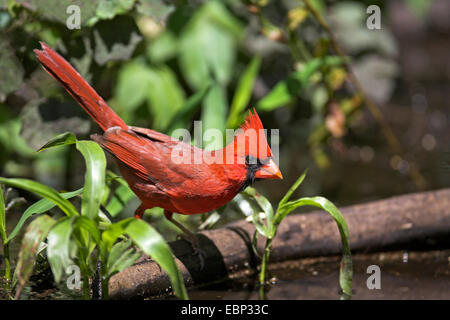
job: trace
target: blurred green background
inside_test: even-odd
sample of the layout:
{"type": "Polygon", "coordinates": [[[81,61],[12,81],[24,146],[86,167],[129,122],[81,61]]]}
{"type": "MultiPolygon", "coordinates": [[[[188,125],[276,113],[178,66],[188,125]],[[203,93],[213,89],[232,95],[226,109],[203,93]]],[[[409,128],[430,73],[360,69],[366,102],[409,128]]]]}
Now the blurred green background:
{"type": "MultiPolygon", "coordinates": [[[[297,195],[324,195],[339,206],[388,197],[394,195],[449,186],[450,90],[449,38],[450,23],[444,14],[449,12],[449,1],[394,0],[390,1],[309,1],[330,26],[333,33],[346,55],[345,60],[336,56],[329,36],[302,1],[233,0],[217,1],[111,0],[88,1],[75,0],[0,0],[0,175],[35,179],[59,190],[74,190],[83,185],[84,162],[74,148],[62,147],[39,153],[34,152],[55,135],[68,131],[75,133],[80,140],[100,130],[60,85],[41,68],[33,52],[43,40],[70,61],[128,124],[155,129],[170,134],[175,128],[192,128],[193,120],[203,120],[203,128],[236,128],[251,106],[256,108],[266,128],[280,128],[280,166],[285,180],[258,182],[256,188],[274,202],[278,202],[304,169],[309,168],[308,177],[297,195]],[[405,152],[397,154],[388,143],[379,122],[372,115],[349,79],[344,61],[349,61],[365,92],[378,106],[405,152]],[[370,30],[366,27],[367,7],[376,3],[381,9],[381,30],[370,30]],[[65,11],[73,3],[81,8],[81,29],[69,30],[65,23],[70,15],[65,11]],[[421,184],[412,172],[418,172],[423,179],[421,184]]],[[[127,207],[123,215],[130,215],[138,204],[134,200],[127,207]]],[[[108,161],[109,169],[116,171],[114,161],[108,161]]],[[[215,143],[209,143],[208,148],[218,147],[215,143]]],[[[32,202],[32,195],[25,195],[32,202]]]]}

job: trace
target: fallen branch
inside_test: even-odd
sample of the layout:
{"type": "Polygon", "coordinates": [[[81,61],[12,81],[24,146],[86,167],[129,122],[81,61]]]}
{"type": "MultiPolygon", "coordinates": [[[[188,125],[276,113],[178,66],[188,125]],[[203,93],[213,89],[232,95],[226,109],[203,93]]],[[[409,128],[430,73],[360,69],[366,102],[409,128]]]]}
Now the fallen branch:
{"type": "MultiPolygon", "coordinates": [[[[423,244],[436,239],[446,239],[450,233],[450,189],[411,194],[354,206],[342,208],[341,211],[349,227],[352,252],[365,252],[405,247],[408,243],[423,244]]],[[[222,280],[239,271],[257,267],[258,261],[251,247],[251,241],[254,231],[252,224],[245,221],[239,221],[222,228],[201,232],[199,235],[201,248],[204,253],[204,267],[201,271],[198,256],[193,255],[191,245],[181,239],[170,244],[177,259],[177,263],[188,287],[222,280]]],[[[277,236],[274,240],[271,262],[285,261],[306,257],[333,255],[339,255],[341,250],[341,241],[335,223],[330,216],[319,210],[308,213],[288,216],[279,227],[277,236]]],[[[143,257],[138,263],[117,274],[110,279],[109,286],[110,297],[114,299],[125,299],[160,295],[170,290],[170,280],[154,261],[143,257]]]]}

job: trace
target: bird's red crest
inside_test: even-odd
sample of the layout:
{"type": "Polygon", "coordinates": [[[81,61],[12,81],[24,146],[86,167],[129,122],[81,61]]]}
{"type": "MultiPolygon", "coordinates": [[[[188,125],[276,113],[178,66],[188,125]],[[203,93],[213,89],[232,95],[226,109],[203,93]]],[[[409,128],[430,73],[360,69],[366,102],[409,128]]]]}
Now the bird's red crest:
{"type": "MultiPolygon", "coordinates": [[[[265,130],[261,121],[255,109],[253,109],[253,114],[251,110],[243,123],[240,128],[243,131],[237,135],[236,143],[245,143],[245,155],[250,155],[260,159],[264,159],[268,157],[272,156],[271,151],[266,139],[265,130]],[[239,137],[245,137],[245,140],[239,139],[239,137]]],[[[240,147],[238,144],[238,149],[240,147]]]]}

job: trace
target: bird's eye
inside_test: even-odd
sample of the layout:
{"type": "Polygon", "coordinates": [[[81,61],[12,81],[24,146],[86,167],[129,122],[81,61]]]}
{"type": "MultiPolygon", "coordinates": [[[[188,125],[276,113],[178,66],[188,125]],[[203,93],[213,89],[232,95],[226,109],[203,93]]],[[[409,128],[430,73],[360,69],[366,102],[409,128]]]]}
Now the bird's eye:
{"type": "Polygon", "coordinates": [[[255,157],[251,155],[247,155],[245,159],[246,159],[246,165],[255,165],[259,167],[264,165],[268,163],[270,159],[270,157],[268,157],[264,159],[260,159],[255,157]]]}

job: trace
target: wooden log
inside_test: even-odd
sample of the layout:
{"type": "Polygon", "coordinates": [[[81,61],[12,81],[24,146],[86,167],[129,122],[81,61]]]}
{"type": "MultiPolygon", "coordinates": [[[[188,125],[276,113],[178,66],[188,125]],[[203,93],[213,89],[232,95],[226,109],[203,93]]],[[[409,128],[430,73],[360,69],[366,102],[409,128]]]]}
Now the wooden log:
{"type": "MultiPolygon", "coordinates": [[[[346,207],[340,209],[348,224],[350,232],[350,240],[352,252],[364,252],[382,250],[393,248],[403,248],[411,243],[424,245],[431,241],[450,241],[450,188],[441,190],[404,195],[374,202],[346,207]]],[[[255,230],[252,224],[242,220],[214,230],[204,231],[199,234],[200,244],[204,257],[204,266],[201,270],[198,256],[193,255],[192,248],[187,242],[181,240],[170,243],[178,265],[188,287],[222,280],[236,272],[258,267],[258,261],[251,247],[251,240],[255,230]]],[[[334,255],[340,254],[341,244],[339,233],[335,221],[324,211],[315,211],[305,214],[291,214],[279,226],[277,236],[273,242],[273,250],[271,254],[271,262],[276,262],[307,257],[334,255]]],[[[109,283],[110,297],[114,299],[125,299],[155,296],[166,293],[170,290],[170,282],[168,277],[152,259],[142,257],[138,263],[113,276],[109,283]]],[[[260,251],[265,241],[259,241],[260,251]]]]}

